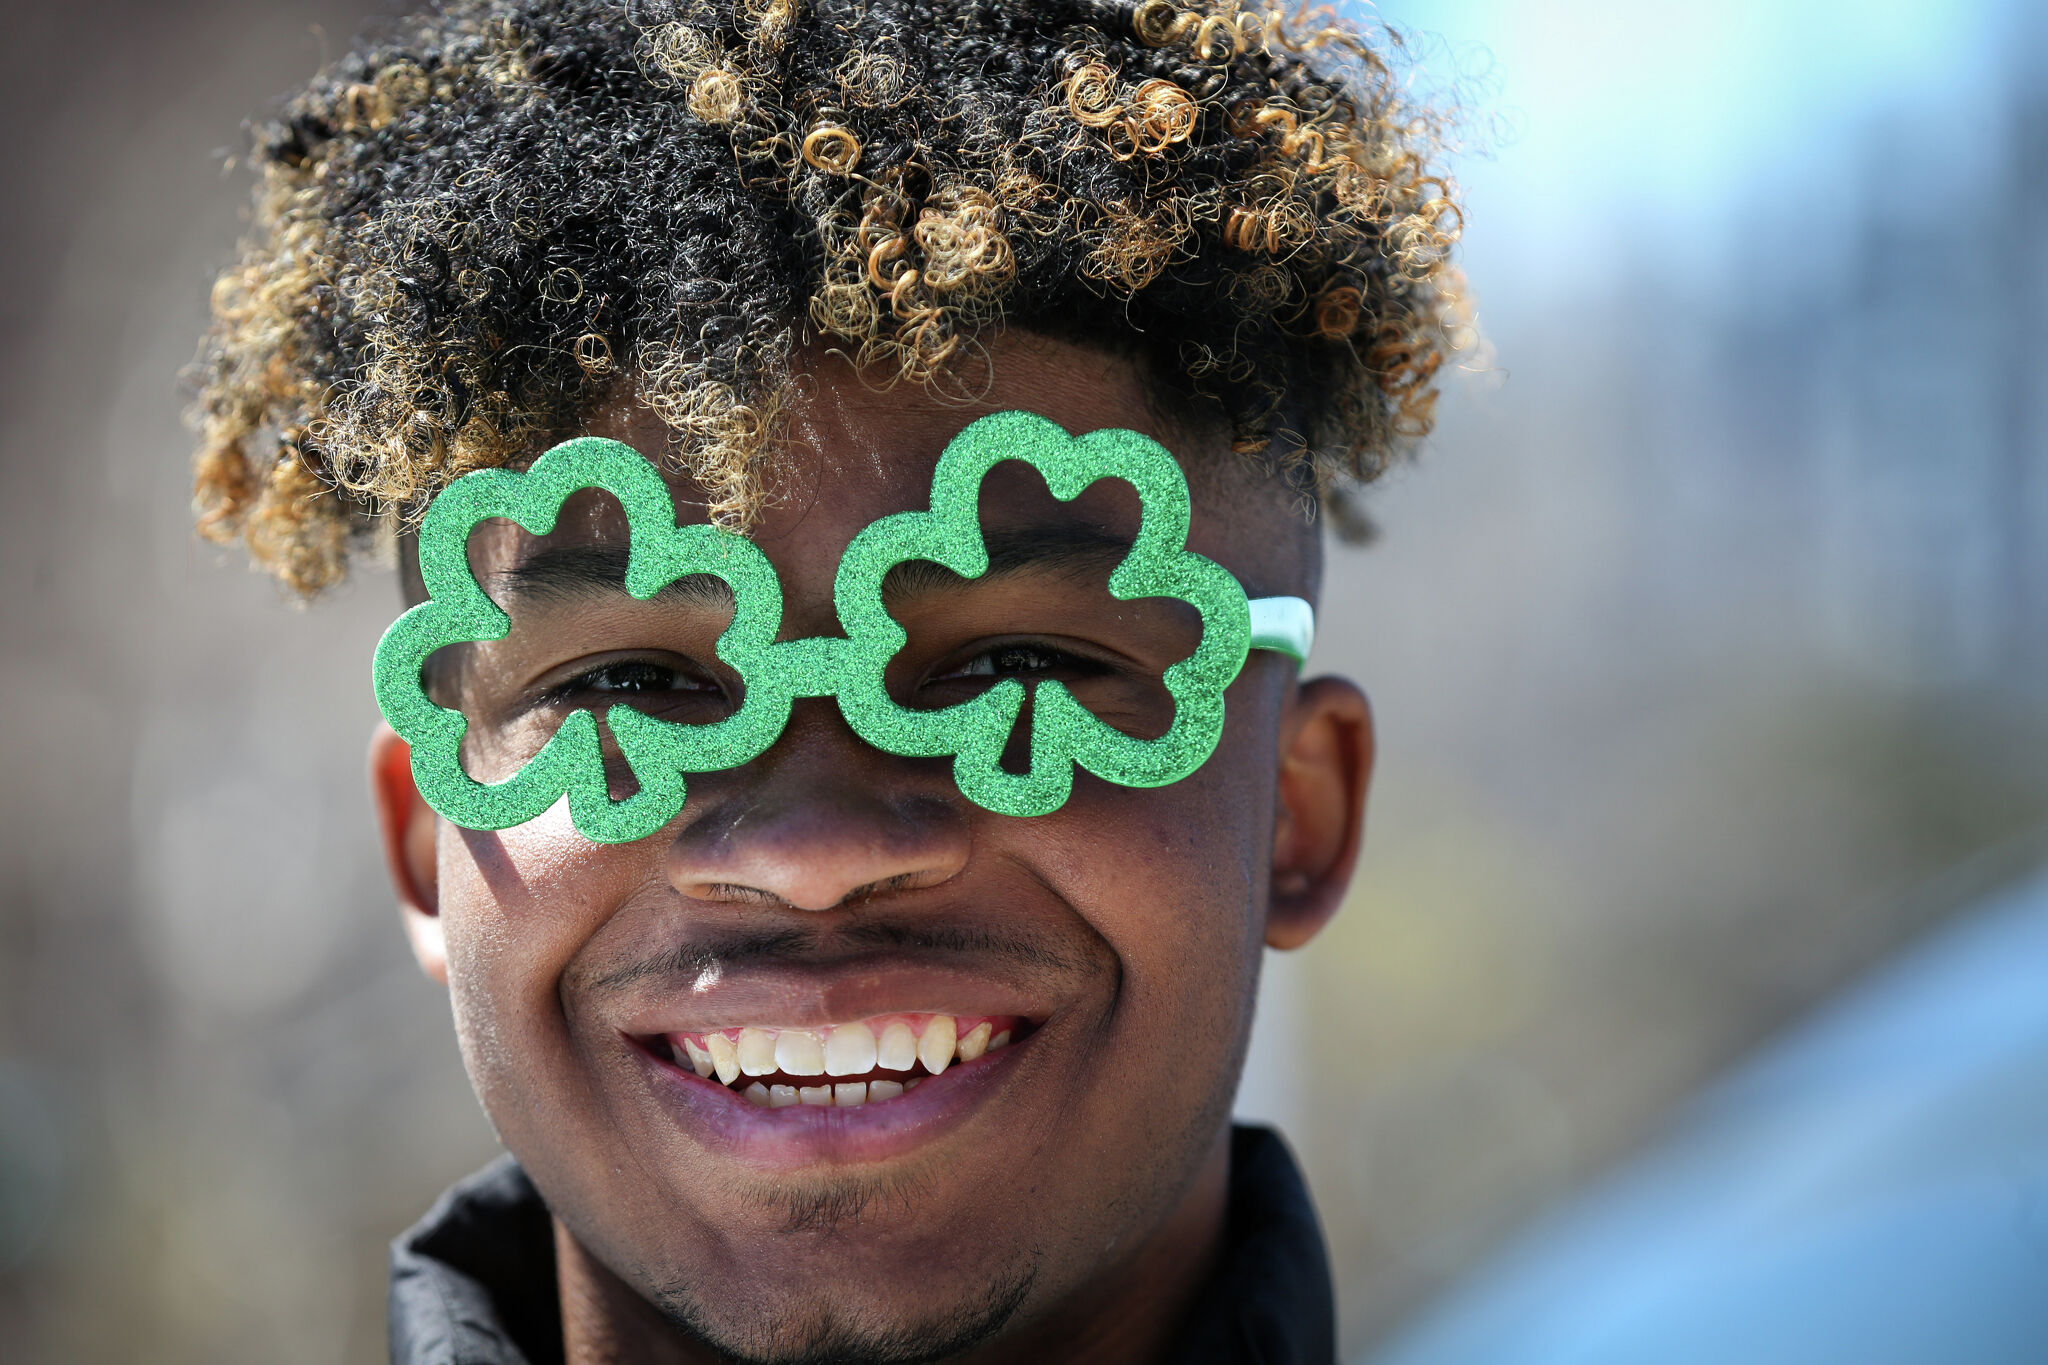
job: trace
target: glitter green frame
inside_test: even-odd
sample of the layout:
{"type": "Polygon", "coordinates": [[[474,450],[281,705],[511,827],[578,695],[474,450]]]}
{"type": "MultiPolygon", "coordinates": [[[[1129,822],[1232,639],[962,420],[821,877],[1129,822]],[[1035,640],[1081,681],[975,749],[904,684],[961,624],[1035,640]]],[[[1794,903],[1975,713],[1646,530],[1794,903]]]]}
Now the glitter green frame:
{"type": "Polygon", "coordinates": [[[595,842],[625,842],[645,837],[672,819],[686,800],[685,772],[716,771],[751,761],[774,742],[786,722],[793,695],[778,685],[773,640],[783,614],[780,583],[764,553],[742,536],[708,525],[677,526],[672,500],[658,470],[630,446],[599,438],[578,438],[551,448],[524,474],[501,469],[477,471],[456,480],[435,499],[419,531],[419,559],[429,599],[405,612],[381,639],[374,662],[375,697],[389,725],[409,743],[416,786],[431,808],[460,827],[494,831],[531,820],[566,794],[576,829],[595,842]],[[535,536],[549,533],[566,498],[584,488],[602,489],[618,499],[630,527],[626,591],[645,600],[679,577],[715,574],[733,590],[736,615],[716,643],[719,656],[739,673],[747,689],[742,709],[718,723],[689,726],[660,721],[621,703],[604,716],[641,788],[623,801],[610,798],[596,719],[586,708],[571,713],[539,753],[503,783],[479,783],[462,768],[459,750],[468,725],[461,712],[437,706],[426,696],[421,671],[430,654],[449,645],[503,639],[511,620],[478,585],[468,565],[467,542],[476,524],[491,518],[510,519],[535,536]]]}
{"type": "Polygon", "coordinates": [[[1292,597],[1249,600],[1229,570],[1185,548],[1190,509],[1186,479],[1170,452],[1139,433],[1105,428],[1076,438],[1043,416],[1011,410],[977,420],[951,441],[934,471],[929,509],[884,516],[855,536],[836,570],[834,601],[845,635],[776,642],[783,606],[779,580],[765,555],[747,538],[709,525],[678,526],[668,488],[653,465],[628,445],[582,437],[552,448],[523,473],[486,469],[456,480],[436,498],[421,526],[418,552],[429,599],[400,616],[377,647],[375,694],[388,723],[410,745],[415,782],[430,808],[461,827],[494,831],[531,820],[566,794],[575,828],[596,843],[626,842],[649,836],[672,820],[686,800],[685,774],[740,767],[775,743],[797,697],[831,696],[860,738],[892,755],[951,758],[961,793],[993,812],[1022,816],[1050,813],[1068,799],[1076,765],[1120,786],[1149,787],[1174,782],[1200,768],[1221,737],[1226,689],[1254,646],[1305,659],[1313,627],[1308,604],[1292,597]],[[991,467],[1012,458],[1033,466],[1062,502],[1104,477],[1130,482],[1142,503],[1138,536],[1108,582],[1112,596],[1177,598],[1195,607],[1204,628],[1193,654],[1163,672],[1176,712],[1167,733],[1149,741],[1128,736],[1088,713],[1056,679],[1036,684],[1028,771],[1007,773],[999,761],[1026,699],[1023,683],[1007,678],[971,700],[933,711],[902,707],[886,691],[884,670],[908,638],[882,604],[882,580],[897,563],[927,559],[971,579],[989,568],[978,516],[978,490],[991,467]],[[630,529],[626,591],[644,600],[685,575],[712,574],[732,588],[736,614],[715,647],[745,686],[741,708],[723,721],[693,726],[661,721],[620,702],[604,715],[640,788],[622,801],[610,797],[596,718],[587,708],[571,712],[541,751],[503,783],[478,783],[460,765],[466,718],[429,700],[421,678],[426,659],[443,646],[505,638],[511,620],[478,586],[467,562],[468,536],[484,519],[508,518],[535,535],[547,535],[571,493],[598,488],[618,499],[630,529]]]}
{"type": "Polygon", "coordinates": [[[956,783],[968,798],[996,813],[1037,816],[1059,808],[1069,795],[1076,764],[1120,786],[1161,786],[1193,773],[1215,748],[1223,725],[1223,690],[1242,668],[1250,640],[1247,598],[1233,574],[1185,548],[1190,508],[1186,479],[1170,452],[1137,432],[1105,428],[1077,438],[1036,414],[1011,410],[979,419],[950,443],[934,471],[930,510],[885,516],[856,535],[843,556],[835,582],[835,606],[853,645],[837,701],[852,728],[876,748],[907,756],[954,756],[956,783]],[[971,579],[989,568],[977,507],[980,484],[993,465],[1012,458],[1038,469],[1055,498],[1066,502],[1098,479],[1119,478],[1133,485],[1141,502],[1141,523],[1131,549],[1108,580],[1116,598],[1161,597],[1185,600],[1200,613],[1204,632],[1193,654],[1165,670],[1162,680],[1175,701],[1175,717],[1166,734],[1149,741],[1127,736],[1088,713],[1057,680],[1038,683],[1033,707],[1030,768],[1025,774],[1004,772],[999,760],[1026,696],[1023,683],[1008,678],[972,700],[931,712],[898,706],[883,686],[883,670],[908,637],[883,607],[880,583],[891,567],[908,560],[931,560],[971,579]]]}

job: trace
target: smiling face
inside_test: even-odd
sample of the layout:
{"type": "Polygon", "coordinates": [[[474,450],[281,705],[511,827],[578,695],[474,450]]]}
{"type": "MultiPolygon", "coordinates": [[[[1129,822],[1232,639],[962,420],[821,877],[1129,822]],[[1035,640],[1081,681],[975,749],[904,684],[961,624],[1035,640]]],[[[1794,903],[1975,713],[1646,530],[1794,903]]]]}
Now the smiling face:
{"type": "MultiPolygon", "coordinates": [[[[450,984],[465,1060],[487,1111],[558,1217],[570,1335],[594,1313],[611,1339],[672,1324],[736,1357],[768,1360],[841,1350],[887,1359],[934,1359],[979,1342],[1116,1353],[1171,1328],[1220,1237],[1228,1114],[1245,1045],[1262,943],[1302,942],[1333,910],[1354,859],[1371,740],[1362,697],[1336,679],[1298,684],[1291,661],[1257,650],[1228,691],[1222,743],[1194,775],[1166,787],[1130,790],[1081,774],[1060,810],[1028,819],[990,814],[959,794],[949,760],[891,757],[858,741],[829,699],[799,700],[780,740],[743,768],[691,776],[684,811],[655,837],[616,846],[585,841],[563,807],[498,834],[460,830],[430,815],[412,791],[400,741],[383,735],[372,764],[393,870],[423,961],[450,984]]],[[[844,546],[876,517],[925,505],[939,453],[983,412],[1026,407],[1077,433],[1115,426],[1151,434],[1181,458],[1194,496],[1189,548],[1226,566],[1252,595],[1315,595],[1318,543],[1282,488],[1235,462],[1220,433],[1159,417],[1133,367],[1078,347],[1016,336],[992,346],[994,385],[972,406],[868,389],[837,358],[817,358],[807,401],[791,421],[781,495],[749,535],[772,560],[786,598],[781,639],[840,633],[831,588],[844,546]]],[[[970,582],[924,563],[898,567],[883,595],[910,640],[887,674],[892,695],[911,707],[948,706],[1005,677],[1061,680],[1095,715],[1140,738],[1162,734],[1174,713],[1158,675],[1193,648],[1200,627],[1183,603],[1111,599],[1105,583],[1139,522],[1132,490],[1106,481],[1061,504],[1030,469],[1007,463],[988,476],[980,500],[992,571],[970,582]]],[[[434,686],[471,719],[468,769],[488,781],[516,771],[570,710],[624,701],[669,720],[700,722],[730,714],[741,688],[712,650],[732,603],[709,579],[687,579],[645,603],[623,593],[626,534],[616,503],[582,493],[546,538],[488,522],[470,540],[473,569],[515,622],[505,640],[456,650],[434,686]]],[[[656,451],[663,431],[648,414],[624,408],[595,416],[587,431],[656,451]]],[[[675,480],[683,520],[701,519],[701,496],[675,480]]],[[[631,791],[631,774],[614,763],[614,796],[631,791]]]]}

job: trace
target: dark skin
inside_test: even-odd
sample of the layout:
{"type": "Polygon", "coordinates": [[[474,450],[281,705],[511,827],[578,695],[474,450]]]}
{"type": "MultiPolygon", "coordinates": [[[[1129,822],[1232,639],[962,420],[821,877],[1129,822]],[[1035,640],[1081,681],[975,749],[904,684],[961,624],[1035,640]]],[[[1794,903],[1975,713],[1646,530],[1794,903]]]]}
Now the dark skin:
{"type": "MultiPolygon", "coordinates": [[[[1159,1357],[1213,1265],[1224,1233],[1229,1115],[1248,1035],[1262,947],[1306,944],[1337,909],[1358,854],[1373,740],[1365,697],[1342,678],[1299,679],[1290,660],[1256,650],[1228,692],[1221,744],[1196,774],[1164,788],[1123,789],[1082,773],[1059,811],[1030,819],[993,815],[959,795],[947,761],[897,758],[860,743],[829,699],[800,700],[780,741],[744,768],[690,777],[688,804],[663,832],[631,845],[594,845],[575,833],[564,808],[500,833],[465,832],[432,815],[414,790],[404,743],[385,729],[372,741],[372,781],[397,896],[422,967],[449,987],[466,1063],[488,1115],[554,1210],[567,1354],[572,1363],[828,1359],[1139,1362],[1159,1357]],[[824,1026],[893,1009],[1016,1015],[1023,1036],[939,1124],[874,1145],[790,1150],[753,1140],[781,1111],[756,1110],[750,1138],[723,1140],[690,1099],[633,1041],[650,1027],[824,1026]]],[[[782,494],[750,534],[775,563],[786,599],[782,638],[839,633],[830,590],[842,550],[875,517],[926,504],[933,464],[952,436],[983,412],[1027,407],[1076,433],[1121,426],[1154,435],[1183,461],[1194,497],[1190,547],[1230,568],[1251,595],[1316,595],[1320,545],[1281,487],[1231,458],[1222,426],[1160,412],[1134,365],[1068,344],[1015,334],[993,344],[990,392],[970,406],[867,388],[837,356],[809,356],[807,396],[790,421],[782,494]]],[[[1135,734],[1158,734],[1173,715],[1149,680],[1194,643],[1183,607],[1111,600],[1100,546],[1136,529],[1136,497],[1108,482],[1059,504],[1027,468],[1006,464],[983,487],[984,534],[1023,547],[1004,571],[972,583],[913,573],[887,600],[912,638],[889,680],[910,705],[945,705],[1013,666],[1065,681],[1098,715],[1135,734]]],[[[732,685],[708,650],[730,611],[714,593],[675,590],[645,604],[547,568],[549,548],[576,547],[586,568],[624,544],[617,508],[580,494],[545,541],[490,522],[472,538],[471,562],[516,621],[506,641],[471,647],[439,679],[473,719],[470,771],[485,779],[508,774],[569,707],[618,699],[559,690],[570,677],[597,677],[678,719],[715,719],[732,685]]],[[[663,434],[651,415],[625,405],[593,416],[587,430],[658,450],[663,434]]],[[[702,518],[695,490],[674,479],[682,519],[702,518]]]]}

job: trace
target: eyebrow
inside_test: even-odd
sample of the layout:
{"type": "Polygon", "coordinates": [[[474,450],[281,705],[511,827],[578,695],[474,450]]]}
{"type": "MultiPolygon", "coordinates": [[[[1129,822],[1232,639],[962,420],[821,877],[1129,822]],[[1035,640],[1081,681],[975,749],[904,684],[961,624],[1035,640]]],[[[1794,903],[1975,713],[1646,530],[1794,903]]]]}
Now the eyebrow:
{"type": "MultiPolygon", "coordinates": [[[[518,605],[527,607],[572,605],[596,597],[624,595],[631,548],[618,544],[545,546],[521,561],[492,575],[493,595],[504,606],[518,605]]],[[[728,610],[735,602],[730,588],[720,579],[706,573],[677,578],[654,594],[652,601],[728,610]]]]}
{"type": "MultiPolygon", "coordinates": [[[[978,579],[965,579],[932,560],[908,560],[893,567],[882,583],[885,599],[959,589],[970,583],[1030,573],[1045,573],[1076,578],[1114,567],[1130,553],[1131,540],[1095,523],[1074,521],[1028,523],[994,528],[984,534],[990,568],[978,579]]],[[[545,546],[521,561],[492,575],[493,598],[505,607],[571,606],[595,597],[623,595],[631,548],[621,544],[545,546]]],[[[729,611],[734,601],[730,588],[714,575],[701,574],[682,577],[663,587],[651,601],[729,611]]]]}
{"type": "Polygon", "coordinates": [[[990,567],[976,579],[963,578],[942,565],[928,560],[909,560],[892,567],[881,586],[885,599],[956,589],[987,580],[1032,573],[1078,578],[1114,567],[1128,555],[1133,541],[1097,524],[1078,521],[1056,521],[998,527],[983,533],[990,567]]]}

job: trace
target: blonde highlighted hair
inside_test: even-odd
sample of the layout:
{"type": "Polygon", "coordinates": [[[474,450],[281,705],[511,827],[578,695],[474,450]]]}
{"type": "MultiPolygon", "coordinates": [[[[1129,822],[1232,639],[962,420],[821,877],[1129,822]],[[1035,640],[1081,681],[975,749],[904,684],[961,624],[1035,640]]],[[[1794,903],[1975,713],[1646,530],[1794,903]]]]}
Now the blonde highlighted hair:
{"type": "Polygon", "coordinates": [[[1459,338],[1458,195],[1438,164],[1446,131],[1438,111],[1410,99],[1392,61],[1400,41],[1315,10],[1161,0],[989,4],[979,0],[451,0],[365,43],[312,81],[258,137],[255,225],[238,262],[221,276],[199,369],[195,503],[200,527],[308,597],[339,580],[364,533],[415,517],[451,478],[532,454],[609,395],[630,393],[673,432],[667,456],[707,489],[714,518],[744,528],[767,497],[793,352],[810,339],[841,348],[885,380],[943,387],[971,384],[978,334],[998,323],[1102,339],[1146,355],[1152,370],[1220,403],[1243,457],[1262,462],[1312,506],[1368,479],[1431,424],[1438,370],[1459,338]]]}

